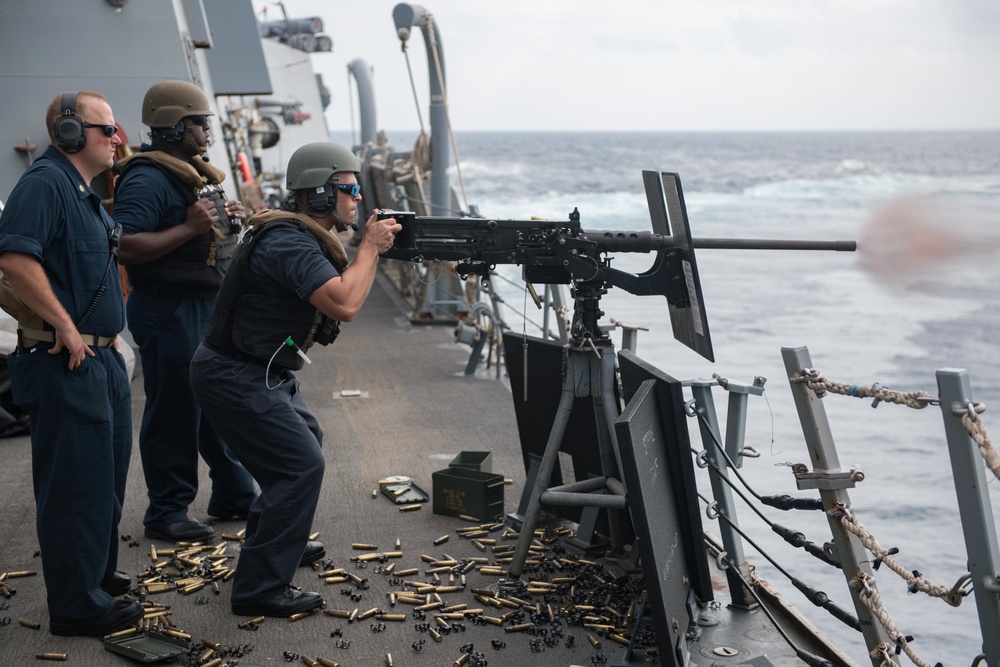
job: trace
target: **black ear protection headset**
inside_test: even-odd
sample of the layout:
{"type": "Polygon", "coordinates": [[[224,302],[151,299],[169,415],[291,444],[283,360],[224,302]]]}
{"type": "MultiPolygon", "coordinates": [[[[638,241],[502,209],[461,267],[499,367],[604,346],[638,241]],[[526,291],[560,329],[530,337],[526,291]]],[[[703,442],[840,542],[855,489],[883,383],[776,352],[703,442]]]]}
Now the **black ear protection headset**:
{"type": "Polygon", "coordinates": [[[179,143],[183,139],[186,129],[182,118],[174,127],[168,128],[154,128],[150,134],[155,138],[164,140],[170,143],[179,143]]]}
{"type": "Polygon", "coordinates": [[[54,135],[58,146],[68,153],[76,153],[84,148],[86,140],[86,131],[83,118],[77,113],[76,92],[67,92],[62,94],[60,104],[61,112],[53,119],[54,129],[54,135]]]}
{"type": "Polygon", "coordinates": [[[325,183],[322,187],[310,188],[307,192],[307,204],[310,210],[320,214],[324,214],[334,209],[337,202],[337,188],[336,184],[325,183]]]}

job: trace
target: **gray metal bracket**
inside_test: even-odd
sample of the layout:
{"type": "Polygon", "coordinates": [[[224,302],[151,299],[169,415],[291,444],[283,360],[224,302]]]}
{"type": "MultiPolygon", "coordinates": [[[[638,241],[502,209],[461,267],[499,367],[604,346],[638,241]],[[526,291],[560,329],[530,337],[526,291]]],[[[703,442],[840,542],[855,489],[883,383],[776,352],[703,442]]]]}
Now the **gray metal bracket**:
{"type": "Polygon", "coordinates": [[[974,441],[962,421],[963,416],[970,410],[975,410],[968,373],[959,369],[940,369],[936,374],[945,429],[971,575],[976,605],[984,642],[985,665],[1000,665],[1000,584],[1000,554],[982,458],[974,441]]]}

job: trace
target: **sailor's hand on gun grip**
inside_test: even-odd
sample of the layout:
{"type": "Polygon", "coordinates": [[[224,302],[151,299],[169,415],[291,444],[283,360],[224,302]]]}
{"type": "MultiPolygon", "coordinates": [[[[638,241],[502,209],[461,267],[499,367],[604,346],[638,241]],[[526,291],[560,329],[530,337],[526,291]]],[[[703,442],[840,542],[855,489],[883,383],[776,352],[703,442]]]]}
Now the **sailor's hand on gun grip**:
{"type": "Polygon", "coordinates": [[[379,212],[377,209],[365,224],[363,242],[368,242],[375,246],[379,254],[384,253],[392,247],[396,234],[402,230],[401,225],[393,218],[378,219],[379,212]]]}

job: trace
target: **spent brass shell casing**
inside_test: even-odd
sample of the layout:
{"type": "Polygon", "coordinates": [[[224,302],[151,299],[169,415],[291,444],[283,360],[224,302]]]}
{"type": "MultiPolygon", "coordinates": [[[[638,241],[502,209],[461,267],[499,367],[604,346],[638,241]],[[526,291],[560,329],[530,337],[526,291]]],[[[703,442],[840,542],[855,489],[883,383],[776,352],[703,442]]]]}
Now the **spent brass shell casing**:
{"type": "Polygon", "coordinates": [[[534,623],[524,623],[508,627],[505,628],[505,631],[509,633],[521,632],[530,629],[534,627],[534,623]]]}
{"type": "Polygon", "coordinates": [[[182,631],[169,628],[164,628],[161,632],[170,636],[182,639],[190,639],[191,635],[188,633],[182,631]]]}
{"type": "Polygon", "coordinates": [[[453,667],[461,667],[467,663],[470,657],[471,653],[465,653],[453,662],[453,667]]]}
{"type": "Polygon", "coordinates": [[[324,667],[340,667],[339,663],[335,662],[335,661],[320,657],[321,658],[317,658],[318,663],[324,667]]]}
{"type": "Polygon", "coordinates": [[[391,654],[392,653],[386,653],[385,656],[385,661],[386,667],[393,667],[393,660],[391,654]]]}
{"type": "Polygon", "coordinates": [[[314,611],[310,610],[311,611],[306,611],[293,614],[288,617],[290,622],[294,622],[301,619],[312,615],[314,611]]]}
{"type": "Polygon", "coordinates": [[[472,522],[477,524],[479,520],[476,518],[468,515],[460,514],[458,518],[462,520],[472,522]]]}
{"type": "Polygon", "coordinates": [[[361,543],[352,543],[352,548],[356,550],[378,550],[378,545],[369,544],[361,543]]]}
{"type": "Polygon", "coordinates": [[[449,620],[462,620],[465,618],[465,614],[461,612],[443,612],[437,617],[449,620]]]}
{"type": "Polygon", "coordinates": [[[202,667],[218,667],[223,664],[222,663],[222,658],[215,658],[210,662],[203,665],[202,667]]]}
{"type": "Polygon", "coordinates": [[[392,563],[383,569],[383,573],[387,575],[390,574],[394,571],[395,567],[395,563],[392,563]]]}
{"type": "Polygon", "coordinates": [[[438,632],[432,627],[427,630],[434,640],[434,641],[439,643],[442,642],[442,635],[438,632]]]}
{"type": "Polygon", "coordinates": [[[18,623],[23,626],[28,628],[35,629],[40,629],[41,626],[40,623],[22,617],[18,619],[18,623]]]}
{"type": "Polygon", "coordinates": [[[199,662],[203,662],[207,660],[215,653],[215,648],[209,647],[199,658],[199,662]]]}
{"type": "Polygon", "coordinates": [[[346,571],[342,568],[335,568],[337,569],[327,570],[318,574],[319,578],[323,578],[341,575],[346,575],[346,571]]]}
{"type": "Polygon", "coordinates": [[[419,573],[419,568],[408,568],[399,571],[394,574],[398,577],[404,577],[413,575],[419,573]]]}
{"type": "Polygon", "coordinates": [[[259,624],[265,621],[265,616],[258,616],[253,618],[252,618],[241,623],[239,625],[240,628],[246,627],[252,624],[259,624]]]}
{"type": "Polygon", "coordinates": [[[407,620],[407,616],[404,614],[378,614],[378,619],[382,621],[404,622],[407,620]]]}
{"type": "Polygon", "coordinates": [[[68,653],[46,652],[42,653],[36,653],[35,658],[39,660],[58,661],[68,661],[68,653]]]}
{"type": "Polygon", "coordinates": [[[216,642],[208,640],[202,640],[206,645],[216,651],[220,651],[222,647],[221,643],[216,642]]]}
{"type": "MultiPolygon", "coordinates": [[[[401,558],[404,552],[396,550],[398,551],[392,551],[384,552],[380,555],[388,558],[401,558]]],[[[398,550],[398,545],[397,548],[398,550]]]]}
{"type": "Polygon", "coordinates": [[[614,633],[610,633],[606,636],[613,641],[620,644],[620,645],[627,646],[629,645],[629,640],[622,636],[614,633]]]}
{"type": "Polygon", "coordinates": [[[311,658],[307,656],[301,656],[302,661],[309,667],[318,667],[319,663],[311,658]]]}
{"type": "Polygon", "coordinates": [[[395,543],[395,549],[399,550],[400,548],[401,550],[401,540],[400,538],[396,538],[395,543]]]}
{"type": "Polygon", "coordinates": [[[408,512],[417,510],[421,509],[422,505],[420,504],[413,504],[399,507],[399,512],[408,512]]]}
{"type": "Polygon", "coordinates": [[[595,637],[591,634],[587,632],[587,637],[589,642],[591,643],[594,648],[599,650],[601,647],[601,642],[595,637]]]}
{"type": "Polygon", "coordinates": [[[344,618],[349,618],[353,612],[345,610],[329,609],[324,609],[323,612],[325,614],[333,617],[344,618]]]}
{"type": "Polygon", "coordinates": [[[440,602],[433,602],[414,607],[414,609],[420,611],[427,611],[436,609],[442,606],[440,602]]]}
{"type": "Polygon", "coordinates": [[[371,498],[373,499],[377,498],[378,494],[378,489],[376,488],[377,489],[372,489],[371,498]]]}
{"type": "Polygon", "coordinates": [[[357,615],[356,620],[364,620],[374,615],[381,610],[377,607],[368,610],[357,615]]]}
{"type": "Polygon", "coordinates": [[[345,576],[333,576],[331,577],[324,578],[324,582],[327,584],[333,584],[342,583],[348,581],[348,578],[345,576]]]}
{"type": "Polygon", "coordinates": [[[433,544],[436,546],[448,541],[450,536],[447,534],[445,534],[434,540],[433,544]]]}
{"type": "Polygon", "coordinates": [[[137,633],[138,629],[134,627],[130,627],[123,630],[118,631],[105,636],[106,639],[110,639],[124,637],[137,633]]]}
{"type": "Polygon", "coordinates": [[[353,609],[348,617],[348,621],[349,623],[353,623],[356,619],[358,614],[359,613],[358,608],[353,609]]]}
{"type": "Polygon", "coordinates": [[[462,603],[460,604],[455,604],[441,609],[441,613],[450,613],[455,612],[462,611],[467,609],[467,604],[462,603]]]}
{"type": "Polygon", "coordinates": [[[36,571],[17,571],[13,572],[6,572],[6,578],[9,579],[28,577],[34,576],[38,575],[36,571]]]}

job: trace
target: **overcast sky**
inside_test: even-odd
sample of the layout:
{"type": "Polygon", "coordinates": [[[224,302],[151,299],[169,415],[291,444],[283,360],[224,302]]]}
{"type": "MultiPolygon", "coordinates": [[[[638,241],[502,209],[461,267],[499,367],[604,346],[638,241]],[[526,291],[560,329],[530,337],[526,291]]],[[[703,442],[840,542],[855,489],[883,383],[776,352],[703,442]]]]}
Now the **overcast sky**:
{"type": "MultiPolygon", "coordinates": [[[[1000,0],[521,0],[427,0],[421,5],[433,15],[444,47],[449,107],[454,130],[749,130],[1000,129],[1000,0]]],[[[393,0],[284,0],[290,17],[321,16],[334,44],[334,53],[312,56],[334,98],[326,117],[331,130],[351,130],[350,100],[357,101],[356,92],[348,93],[347,63],[360,57],[373,67],[379,127],[390,131],[420,128],[405,61],[392,19],[393,0]]],[[[424,123],[428,123],[428,71],[422,34],[411,36],[409,54],[424,123]]],[[[269,20],[281,17],[277,4],[253,0],[255,9],[270,7],[269,20]]]]}

